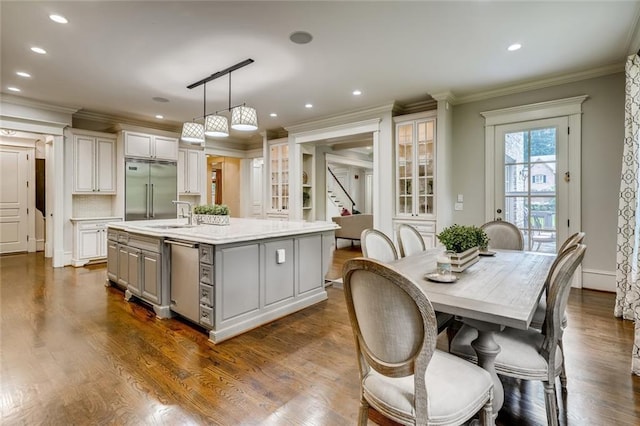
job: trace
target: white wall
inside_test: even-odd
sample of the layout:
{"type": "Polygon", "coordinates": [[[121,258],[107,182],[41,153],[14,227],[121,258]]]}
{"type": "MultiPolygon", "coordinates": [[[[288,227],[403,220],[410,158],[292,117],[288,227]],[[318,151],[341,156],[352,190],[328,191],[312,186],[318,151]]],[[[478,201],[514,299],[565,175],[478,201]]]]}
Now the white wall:
{"type": "Polygon", "coordinates": [[[453,155],[454,161],[453,194],[464,194],[464,211],[454,211],[453,222],[465,224],[480,224],[484,222],[484,201],[485,197],[484,178],[484,120],[479,112],[582,95],[590,96],[583,104],[582,131],[582,200],[581,213],[582,229],[586,234],[587,251],[583,263],[584,287],[610,288],[615,274],[616,239],[618,199],[624,132],[624,72],[610,75],[522,93],[454,106],[453,115],[453,155]]]}

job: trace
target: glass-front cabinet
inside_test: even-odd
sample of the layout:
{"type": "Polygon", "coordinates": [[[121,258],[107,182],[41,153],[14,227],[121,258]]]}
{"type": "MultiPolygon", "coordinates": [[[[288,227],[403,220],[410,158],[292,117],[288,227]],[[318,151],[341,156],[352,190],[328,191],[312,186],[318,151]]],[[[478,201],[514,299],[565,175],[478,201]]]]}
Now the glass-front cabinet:
{"type": "Polygon", "coordinates": [[[421,217],[426,217],[435,213],[435,132],[436,120],[435,115],[407,121],[396,121],[396,173],[397,179],[396,196],[396,216],[421,217]]]}
{"type": "Polygon", "coordinates": [[[402,224],[408,224],[414,227],[422,236],[427,248],[436,246],[436,172],[436,120],[437,110],[427,112],[394,117],[395,126],[396,192],[396,209],[393,221],[395,231],[402,224]]]}
{"type": "Polygon", "coordinates": [[[289,209],[289,150],[288,141],[284,138],[285,142],[279,143],[274,143],[269,146],[270,172],[270,214],[287,214],[289,209]]]}

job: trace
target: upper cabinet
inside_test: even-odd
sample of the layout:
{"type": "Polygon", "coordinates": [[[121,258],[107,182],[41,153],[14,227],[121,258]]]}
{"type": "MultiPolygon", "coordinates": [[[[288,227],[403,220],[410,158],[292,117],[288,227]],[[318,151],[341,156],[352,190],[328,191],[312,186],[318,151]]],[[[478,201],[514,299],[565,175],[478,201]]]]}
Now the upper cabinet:
{"type": "Polygon", "coordinates": [[[205,158],[203,150],[180,148],[178,154],[178,174],[177,179],[178,189],[178,193],[182,195],[199,195],[203,189],[201,185],[202,176],[205,171],[205,158]]]}
{"type": "Polygon", "coordinates": [[[151,159],[173,161],[177,161],[178,157],[178,139],[170,137],[134,132],[128,131],[124,131],[125,151],[125,157],[133,157],[151,159]]]}
{"type": "Polygon", "coordinates": [[[68,137],[72,139],[73,149],[73,194],[100,194],[111,195],[116,193],[116,135],[71,129],[68,133],[68,137]]]}
{"type": "Polygon", "coordinates": [[[437,219],[436,214],[437,193],[436,170],[436,111],[394,117],[395,129],[396,188],[395,192],[396,212],[393,222],[395,230],[402,223],[411,225],[422,235],[427,248],[436,246],[437,219]]]}
{"type": "Polygon", "coordinates": [[[289,206],[289,149],[287,138],[274,141],[269,146],[269,164],[270,186],[270,210],[268,213],[269,216],[280,214],[288,214],[289,206]]]}
{"type": "Polygon", "coordinates": [[[396,126],[396,215],[408,217],[427,217],[435,215],[435,200],[436,189],[435,172],[436,154],[435,149],[436,121],[435,114],[423,114],[404,121],[401,116],[395,118],[396,126]]]}

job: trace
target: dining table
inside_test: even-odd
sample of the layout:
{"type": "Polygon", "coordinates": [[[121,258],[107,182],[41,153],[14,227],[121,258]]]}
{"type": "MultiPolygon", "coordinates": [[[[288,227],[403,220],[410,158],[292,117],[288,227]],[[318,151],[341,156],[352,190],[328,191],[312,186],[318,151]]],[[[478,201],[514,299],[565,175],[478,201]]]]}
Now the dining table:
{"type": "Polygon", "coordinates": [[[478,365],[489,372],[494,383],[493,411],[495,417],[504,403],[504,389],[495,369],[495,359],[501,349],[495,340],[495,334],[507,327],[528,329],[545,286],[546,277],[555,258],[555,254],[506,250],[494,250],[481,257],[479,261],[460,273],[454,273],[455,282],[438,282],[432,281],[426,277],[436,272],[436,259],[443,255],[444,249],[435,248],[426,250],[391,262],[392,267],[414,280],[428,297],[435,311],[452,314],[462,319],[464,323],[478,330],[478,338],[471,343],[478,357],[478,365]]]}

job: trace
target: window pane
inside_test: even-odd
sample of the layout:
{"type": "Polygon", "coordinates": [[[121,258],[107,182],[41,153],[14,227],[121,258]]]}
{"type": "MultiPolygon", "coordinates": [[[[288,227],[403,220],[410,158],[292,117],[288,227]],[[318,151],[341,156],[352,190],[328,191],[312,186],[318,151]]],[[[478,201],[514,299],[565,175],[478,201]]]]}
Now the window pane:
{"type": "Polygon", "coordinates": [[[528,193],[528,164],[512,164],[510,165],[505,165],[505,195],[514,195],[528,193]]]}
{"type": "Polygon", "coordinates": [[[514,197],[506,196],[505,199],[504,220],[514,224],[521,229],[528,229],[527,222],[528,215],[527,204],[528,197],[514,197]]]}
{"type": "Polygon", "coordinates": [[[505,134],[505,164],[528,162],[529,157],[528,136],[528,132],[514,132],[505,134]]]}

